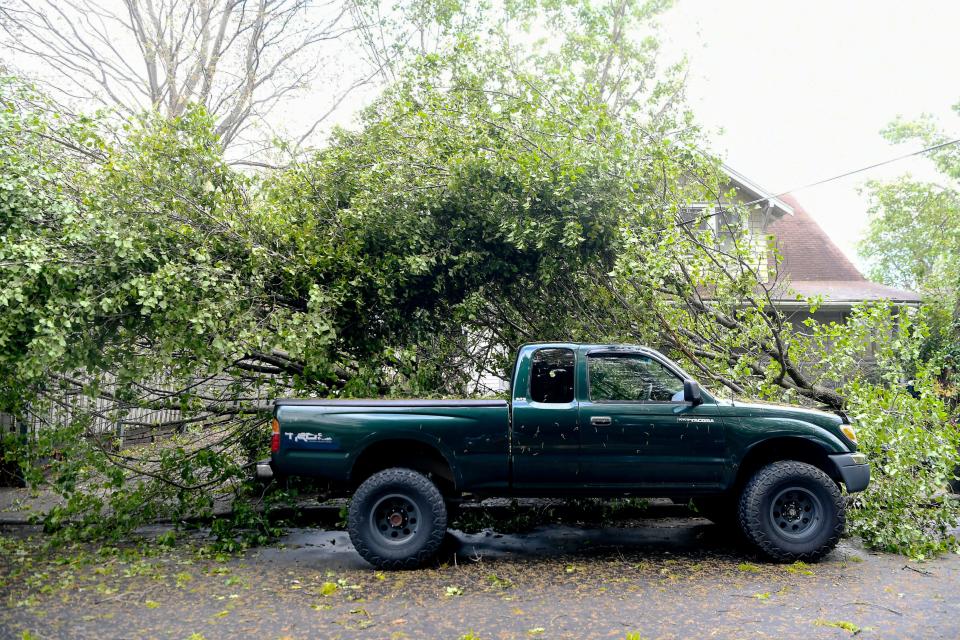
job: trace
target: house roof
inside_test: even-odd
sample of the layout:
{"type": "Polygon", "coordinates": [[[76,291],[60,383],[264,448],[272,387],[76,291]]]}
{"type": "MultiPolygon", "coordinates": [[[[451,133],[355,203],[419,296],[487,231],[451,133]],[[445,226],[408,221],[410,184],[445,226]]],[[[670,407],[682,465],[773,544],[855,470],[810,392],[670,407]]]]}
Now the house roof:
{"type": "Polygon", "coordinates": [[[894,302],[915,303],[920,301],[920,296],[912,291],[894,288],[867,280],[792,195],[785,195],[780,198],[792,208],[793,216],[780,216],[768,225],[766,231],[776,237],[776,246],[783,257],[779,269],[779,279],[789,282],[789,291],[805,296],[821,295],[824,299],[834,303],[851,303],[862,301],[888,299],[894,302]]]}
{"type": "Polygon", "coordinates": [[[794,211],[792,206],[782,198],[772,194],[750,180],[745,176],[725,164],[721,164],[721,168],[731,179],[738,189],[743,189],[752,201],[756,203],[764,202],[771,208],[779,211],[784,214],[793,215],[794,211]]]}
{"type": "Polygon", "coordinates": [[[912,291],[900,289],[865,280],[861,281],[845,281],[823,280],[805,281],[791,280],[789,284],[790,291],[803,296],[810,297],[819,295],[831,303],[844,304],[851,304],[863,301],[888,300],[895,303],[918,303],[921,299],[919,295],[912,291]]]}
{"type": "Polygon", "coordinates": [[[780,271],[789,275],[792,281],[866,281],[866,279],[792,195],[787,195],[782,198],[790,203],[794,212],[794,216],[783,216],[771,222],[765,230],[776,237],[778,249],[782,256],[780,271]]]}

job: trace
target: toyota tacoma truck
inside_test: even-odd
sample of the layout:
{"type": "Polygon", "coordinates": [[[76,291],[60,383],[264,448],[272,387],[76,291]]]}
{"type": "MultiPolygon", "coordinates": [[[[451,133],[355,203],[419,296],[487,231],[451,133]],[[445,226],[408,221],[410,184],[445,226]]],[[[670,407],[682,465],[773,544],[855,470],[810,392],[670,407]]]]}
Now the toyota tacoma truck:
{"type": "Polygon", "coordinates": [[[523,345],[518,351],[509,400],[338,400],[282,399],[275,401],[271,459],[257,467],[259,477],[311,477],[351,495],[348,517],[349,535],[359,554],[377,568],[398,569],[420,566],[435,557],[447,530],[449,508],[468,494],[475,497],[663,497],[694,504],[707,519],[737,527],[749,542],[775,561],[816,560],[835,547],[845,527],[845,502],[840,491],[857,492],[867,488],[870,473],[865,454],[858,452],[855,432],[845,415],[794,407],[716,399],[672,361],[653,349],[626,345],[543,343],[523,345]]]}

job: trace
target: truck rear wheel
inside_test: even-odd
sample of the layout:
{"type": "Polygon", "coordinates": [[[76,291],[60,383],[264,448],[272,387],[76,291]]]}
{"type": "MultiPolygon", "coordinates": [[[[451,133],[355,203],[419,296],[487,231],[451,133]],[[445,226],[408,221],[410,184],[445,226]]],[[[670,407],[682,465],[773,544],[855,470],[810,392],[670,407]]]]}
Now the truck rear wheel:
{"type": "Polygon", "coordinates": [[[742,492],[739,503],[740,525],[748,539],[770,558],[780,561],[815,561],[830,552],[837,544],[845,528],[845,508],[839,488],[823,471],[812,465],[796,461],[778,461],[762,468],[749,481],[742,492]]]}
{"type": "Polygon", "coordinates": [[[351,500],[348,516],[348,530],[352,543],[362,557],[376,567],[386,569],[410,569],[418,567],[435,557],[446,533],[447,513],[443,497],[437,487],[427,477],[413,470],[402,468],[392,468],[375,473],[362,483],[351,500]]]}

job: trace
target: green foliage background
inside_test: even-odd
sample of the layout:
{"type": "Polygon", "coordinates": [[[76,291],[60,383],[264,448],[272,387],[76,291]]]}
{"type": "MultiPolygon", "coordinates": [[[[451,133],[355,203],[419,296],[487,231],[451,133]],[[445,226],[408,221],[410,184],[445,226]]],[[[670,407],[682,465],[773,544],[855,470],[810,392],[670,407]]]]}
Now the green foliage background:
{"type": "MultiPolygon", "coordinates": [[[[949,398],[953,407],[960,403],[960,144],[950,143],[958,138],[929,115],[913,121],[900,118],[889,125],[882,133],[893,144],[912,142],[937,148],[925,155],[937,173],[936,180],[923,180],[907,174],[891,181],[872,181],[865,186],[871,202],[869,226],[859,248],[871,262],[871,276],[885,283],[913,288],[922,292],[928,309],[930,332],[924,346],[924,358],[939,366],[938,383],[941,395],[949,398]]],[[[960,115],[960,102],[952,107],[955,114],[960,115]]]]}

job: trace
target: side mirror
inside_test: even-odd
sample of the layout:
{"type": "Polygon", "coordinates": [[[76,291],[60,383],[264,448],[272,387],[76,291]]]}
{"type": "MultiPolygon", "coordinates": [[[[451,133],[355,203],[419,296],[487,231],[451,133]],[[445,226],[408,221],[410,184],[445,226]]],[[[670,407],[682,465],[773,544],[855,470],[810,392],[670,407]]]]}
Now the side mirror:
{"type": "Polygon", "coordinates": [[[684,397],[684,401],[691,403],[692,406],[698,406],[703,402],[699,385],[695,380],[689,379],[685,379],[683,385],[684,397]]]}

